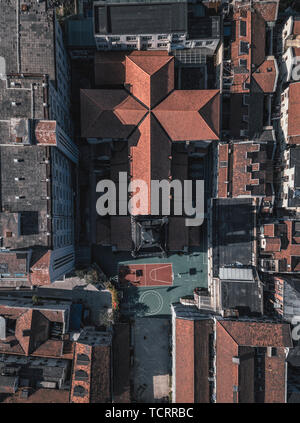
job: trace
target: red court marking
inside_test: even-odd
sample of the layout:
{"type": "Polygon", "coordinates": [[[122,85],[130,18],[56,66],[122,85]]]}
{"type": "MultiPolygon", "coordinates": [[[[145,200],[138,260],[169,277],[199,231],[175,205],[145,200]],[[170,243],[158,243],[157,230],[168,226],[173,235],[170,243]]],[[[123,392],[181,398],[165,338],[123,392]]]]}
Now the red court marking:
{"type": "Polygon", "coordinates": [[[157,264],[157,263],[149,264],[137,264],[121,265],[119,268],[119,282],[122,284],[130,284],[136,286],[169,286],[173,284],[173,279],[172,264],[170,263],[157,264]]]}

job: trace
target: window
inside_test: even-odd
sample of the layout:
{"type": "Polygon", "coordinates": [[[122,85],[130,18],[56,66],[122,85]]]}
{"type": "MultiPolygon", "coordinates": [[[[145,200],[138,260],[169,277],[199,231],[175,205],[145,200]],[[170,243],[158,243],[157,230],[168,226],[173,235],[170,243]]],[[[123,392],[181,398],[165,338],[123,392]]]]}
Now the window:
{"type": "Polygon", "coordinates": [[[128,41],[135,41],[136,40],[136,36],[127,36],[126,39],[128,41]]]}
{"type": "Polygon", "coordinates": [[[143,36],[142,39],[143,41],[152,40],[152,36],[143,36]]]}
{"type": "Polygon", "coordinates": [[[249,52],[249,44],[250,43],[241,41],[240,44],[239,54],[248,54],[249,52]]]}
{"type": "Polygon", "coordinates": [[[248,64],[247,59],[239,59],[239,65],[242,67],[247,68],[247,62],[248,64]]]}
{"type": "Polygon", "coordinates": [[[240,21],[240,36],[247,36],[247,25],[246,21],[240,21]]]}
{"type": "Polygon", "coordinates": [[[74,396],[77,396],[82,397],[86,395],[87,394],[86,390],[83,386],[79,385],[77,385],[76,387],[75,385],[74,392],[74,396]]]}

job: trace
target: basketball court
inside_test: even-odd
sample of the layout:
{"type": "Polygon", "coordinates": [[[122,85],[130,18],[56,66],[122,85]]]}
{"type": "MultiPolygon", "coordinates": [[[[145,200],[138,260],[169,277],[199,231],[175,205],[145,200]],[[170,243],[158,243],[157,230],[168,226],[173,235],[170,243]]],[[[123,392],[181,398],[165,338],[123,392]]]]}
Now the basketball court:
{"type": "Polygon", "coordinates": [[[152,286],[150,287],[159,286],[169,286],[173,284],[173,276],[172,263],[149,263],[145,264],[135,264],[121,265],[119,268],[119,281],[121,285],[128,284],[134,286],[141,287],[152,286]]]}

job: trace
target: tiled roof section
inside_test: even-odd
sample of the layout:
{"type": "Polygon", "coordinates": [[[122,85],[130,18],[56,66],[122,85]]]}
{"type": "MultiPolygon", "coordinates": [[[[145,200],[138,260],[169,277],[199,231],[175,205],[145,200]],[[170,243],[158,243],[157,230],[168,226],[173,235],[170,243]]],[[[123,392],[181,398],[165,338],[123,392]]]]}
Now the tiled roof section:
{"type": "Polygon", "coordinates": [[[243,72],[234,72],[233,83],[231,87],[231,92],[240,93],[245,93],[249,92],[249,89],[244,87],[244,83],[249,80],[249,74],[251,71],[252,58],[251,53],[251,48],[249,48],[243,52],[240,49],[240,42],[251,44],[251,27],[252,23],[251,14],[249,7],[244,6],[235,10],[233,16],[235,32],[231,45],[231,58],[233,69],[240,69],[240,60],[247,60],[247,66],[245,67],[243,72]],[[246,22],[246,31],[245,35],[240,35],[240,21],[246,22]]]}
{"type": "Polygon", "coordinates": [[[57,142],[56,137],[56,121],[39,121],[36,126],[35,129],[35,137],[36,141],[38,144],[51,145],[56,145],[57,142]]]}
{"type": "Polygon", "coordinates": [[[175,359],[176,366],[175,370],[176,374],[176,387],[175,402],[200,403],[209,403],[211,399],[208,379],[209,375],[209,358],[211,346],[209,342],[210,337],[213,333],[213,323],[211,319],[195,320],[188,320],[176,318],[176,355],[175,359]]]}
{"type": "Polygon", "coordinates": [[[219,90],[203,90],[199,91],[187,90],[181,90],[173,92],[152,111],[168,134],[172,141],[197,140],[219,140],[219,90]]]}
{"type": "Polygon", "coordinates": [[[300,134],[300,116],[299,112],[300,104],[300,82],[296,82],[289,85],[289,104],[288,127],[288,136],[294,136],[292,137],[299,136],[300,134]]]}
{"type": "Polygon", "coordinates": [[[276,88],[276,83],[278,76],[278,71],[277,67],[276,60],[275,58],[270,58],[265,60],[259,68],[253,73],[253,77],[264,93],[270,93],[275,92],[276,88]]]}
{"type": "Polygon", "coordinates": [[[38,261],[33,262],[32,260],[31,271],[31,275],[30,277],[32,285],[40,286],[44,285],[48,285],[51,283],[50,274],[50,270],[51,252],[49,249],[47,252],[43,253],[41,257],[36,260],[38,261]]]}
{"type": "Polygon", "coordinates": [[[294,35],[300,35],[300,20],[294,19],[293,32],[294,35]]]}
{"type": "Polygon", "coordinates": [[[37,310],[29,309],[22,314],[17,320],[16,324],[15,335],[16,338],[20,344],[26,355],[28,355],[35,351],[38,347],[48,339],[49,333],[49,326],[50,322],[37,310]]]}
{"type": "Polygon", "coordinates": [[[75,347],[74,356],[74,361],[72,377],[72,381],[70,397],[70,402],[79,403],[90,403],[90,395],[91,373],[92,347],[91,345],[82,344],[77,342],[75,347]],[[82,380],[76,380],[76,371],[84,371],[86,375],[82,380]],[[85,362],[79,360],[81,354],[83,354],[88,357],[88,360],[85,362]]]}
{"type": "Polygon", "coordinates": [[[253,9],[260,13],[263,18],[266,22],[274,22],[277,20],[279,4],[279,0],[273,1],[267,1],[259,0],[253,3],[253,9]]]}
{"type": "Polygon", "coordinates": [[[220,323],[217,323],[216,340],[216,370],[217,374],[216,387],[216,403],[229,403],[238,402],[237,392],[234,392],[234,387],[239,385],[238,365],[232,366],[232,357],[238,356],[238,345],[220,323]],[[235,394],[237,398],[233,398],[235,394]]]}
{"type": "Polygon", "coordinates": [[[292,343],[290,329],[289,324],[244,321],[240,321],[222,320],[217,323],[218,328],[222,326],[236,344],[240,346],[265,347],[292,347],[292,343]]]}
{"type": "Polygon", "coordinates": [[[275,235],[275,225],[273,224],[265,224],[264,227],[264,235],[270,237],[274,237],[275,235]]]}
{"type": "Polygon", "coordinates": [[[143,55],[130,55],[126,57],[126,82],[131,93],[149,108],[153,107],[174,89],[174,57],[166,55],[143,55]]]}
{"type": "Polygon", "coordinates": [[[0,315],[4,317],[16,321],[15,335],[8,335],[5,340],[0,342],[0,351],[8,353],[15,353],[28,355],[52,357],[58,357],[71,358],[66,355],[63,355],[63,346],[64,344],[62,340],[49,339],[49,328],[50,322],[64,322],[64,316],[62,311],[24,308],[1,305],[0,308],[0,315]]]}
{"type": "Polygon", "coordinates": [[[264,403],[285,403],[285,386],[286,370],[285,353],[283,348],[277,348],[277,355],[272,357],[265,356],[265,385],[268,389],[265,389],[265,394],[264,403]]]}
{"type": "Polygon", "coordinates": [[[269,237],[271,238],[266,238],[266,244],[264,250],[266,252],[275,252],[280,251],[281,247],[281,239],[278,237],[269,237]]]}
{"type": "Polygon", "coordinates": [[[217,331],[216,335],[217,345],[216,349],[217,353],[216,365],[217,369],[217,402],[237,403],[240,402],[285,402],[285,357],[284,348],[292,346],[290,328],[288,324],[257,322],[245,322],[237,321],[223,320],[217,322],[217,331]],[[255,389],[254,369],[255,367],[254,356],[255,352],[254,347],[265,347],[263,363],[265,363],[264,376],[264,388],[262,393],[255,389]],[[276,348],[276,355],[268,356],[266,347],[271,347],[276,348]],[[239,364],[233,362],[234,357],[239,358],[239,364]]]}
{"type": "Polygon", "coordinates": [[[81,131],[83,137],[126,139],[134,129],[146,113],[146,109],[131,96],[127,94],[125,90],[81,90],[81,131]]]}
{"type": "Polygon", "coordinates": [[[75,347],[71,389],[70,398],[72,403],[105,403],[111,401],[111,384],[110,379],[111,359],[110,346],[93,346],[77,342],[75,347]],[[80,360],[80,355],[84,354],[89,359],[85,362],[80,360]]]}
{"type": "Polygon", "coordinates": [[[284,264],[284,271],[289,272],[293,271],[298,273],[300,270],[299,266],[300,258],[300,244],[297,243],[298,239],[295,230],[295,221],[288,220],[281,223],[280,225],[276,223],[274,224],[275,228],[274,229],[276,238],[269,238],[267,234],[265,234],[265,238],[267,245],[267,249],[261,249],[261,254],[267,253],[271,256],[273,260],[277,260],[282,263],[282,267],[284,264]],[[280,237],[280,249],[279,246],[279,241],[271,241],[279,237],[280,237]]]}
{"type": "Polygon", "coordinates": [[[266,201],[272,201],[272,193],[271,184],[273,180],[273,171],[272,154],[274,147],[274,143],[265,144],[261,144],[249,142],[236,142],[230,146],[230,151],[228,144],[219,144],[218,175],[218,198],[226,198],[230,194],[234,197],[245,196],[264,196],[266,201]]]}
{"type": "Polygon", "coordinates": [[[147,116],[128,140],[131,158],[130,165],[130,170],[131,180],[143,180],[147,185],[149,191],[144,193],[146,196],[148,193],[148,198],[141,201],[148,201],[148,205],[147,210],[141,211],[137,209],[132,213],[137,214],[150,214],[151,208],[151,180],[156,180],[167,179],[170,175],[170,167],[171,143],[167,136],[162,129],[152,114],[148,114],[147,116]]]}
{"type": "Polygon", "coordinates": [[[176,397],[175,399],[176,403],[194,403],[195,399],[194,385],[195,371],[194,362],[195,358],[194,351],[194,321],[192,320],[176,319],[176,359],[176,397]]]}
{"type": "Polygon", "coordinates": [[[91,375],[90,398],[90,403],[107,403],[111,402],[111,371],[110,373],[111,365],[111,353],[110,346],[94,346],[92,350],[92,362],[91,375]]]}
{"type": "Polygon", "coordinates": [[[265,58],[266,50],[265,51],[266,33],[266,23],[260,13],[254,12],[252,13],[251,32],[251,45],[249,49],[251,52],[252,57],[251,62],[257,66],[261,65],[265,58]]]}

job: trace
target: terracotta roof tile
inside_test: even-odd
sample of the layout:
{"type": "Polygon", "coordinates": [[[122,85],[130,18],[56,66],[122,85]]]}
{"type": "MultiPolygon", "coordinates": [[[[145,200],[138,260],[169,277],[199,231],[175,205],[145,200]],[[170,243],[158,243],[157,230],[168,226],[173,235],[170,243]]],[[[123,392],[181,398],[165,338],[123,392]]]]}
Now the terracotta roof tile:
{"type": "Polygon", "coordinates": [[[131,55],[126,57],[126,82],[130,87],[130,92],[144,104],[149,108],[154,106],[171,92],[174,88],[174,56],[158,55],[146,55],[131,55]]]}
{"type": "Polygon", "coordinates": [[[215,140],[219,139],[219,90],[211,90],[193,91],[181,90],[173,92],[154,109],[153,112],[168,134],[173,141],[196,140],[215,140]]]}
{"type": "Polygon", "coordinates": [[[268,93],[275,92],[276,88],[276,83],[278,76],[278,71],[276,63],[276,59],[266,59],[258,69],[257,71],[256,71],[252,74],[258,85],[259,85],[263,92],[268,93]]]}
{"type": "Polygon", "coordinates": [[[293,83],[289,85],[289,104],[288,127],[288,136],[294,136],[292,137],[299,136],[300,134],[300,116],[299,112],[300,104],[300,82],[296,82],[298,83],[293,83]]]}
{"type": "MultiPolygon", "coordinates": [[[[170,174],[170,162],[169,157],[171,153],[171,143],[167,136],[162,129],[152,114],[148,114],[147,116],[128,140],[130,149],[131,159],[130,173],[133,181],[136,180],[142,180],[148,185],[148,213],[150,213],[151,207],[151,180],[156,180],[167,179],[170,174]]],[[[137,214],[144,214],[146,213],[136,211],[137,214]]]]}
{"type": "Polygon", "coordinates": [[[280,251],[281,247],[281,241],[279,237],[269,237],[271,238],[266,238],[266,244],[264,250],[266,252],[275,252],[280,251]]]}
{"type": "Polygon", "coordinates": [[[259,322],[222,320],[218,322],[218,327],[221,326],[225,329],[237,345],[244,346],[266,347],[270,346],[275,347],[292,347],[290,328],[289,324],[259,322]]]}
{"type": "Polygon", "coordinates": [[[176,319],[176,359],[176,402],[181,403],[194,403],[194,359],[195,361],[194,352],[194,321],[192,320],[176,319]]]}
{"type": "Polygon", "coordinates": [[[119,138],[126,139],[134,129],[146,113],[146,109],[124,90],[81,90],[81,114],[82,118],[81,127],[83,137],[114,138],[119,138]]]}
{"type": "Polygon", "coordinates": [[[253,8],[260,13],[266,22],[275,22],[277,19],[278,14],[279,0],[266,2],[267,1],[262,1],[258,0],[253,4],[253,8]]]}
{"type": "Polygon", "coordinates": [[[242,402],[255,402],[254,355],[254,351],[253,347],[275,347],[277,351],[276,356],[268,357],[265,349],[265,365],[264,394],[261,398],[262,402],[285,402],[285,358],[284,347],[292,347],[290,328],[288,324],[257,322],[245,322],[237,321],[223,320],[217,322],[216,350],[217,354],[216,362],[217,372],[217,402],[225,403],[242,402]],[[239,357],[240,363],[239,365],[233,362],[233,357],[239,357]]]}
{"type": "Polygon", "coordinates": [[[264,235],[270,237],[268,236],[273,237],[275,236],[275,225],[273,224],[265,224],[264,227],[264,235]]]}
{"type": "Polygon", "coordinates": [[[300,35],[300,21],[295,19],[294,21],[293,30],[293,34],[296,35],[300,35]]]}
{"type": "Polygon", "coordinates": [[[56,145],[57,142],[56,137],[56,121],[39,121],[36,126],[35,129],[35,137],[36,141],[38,144],[51,145],[56,145]]]}
{"type": "Polygon", "coordinates": [[[30,277],[32,285],[40,286],[43,285],[47,285],[51,283],[50,274],[50,269],[51,253],[53,253],[49,250],[43,254],[31,267],[31,273],[30,277]]]}

